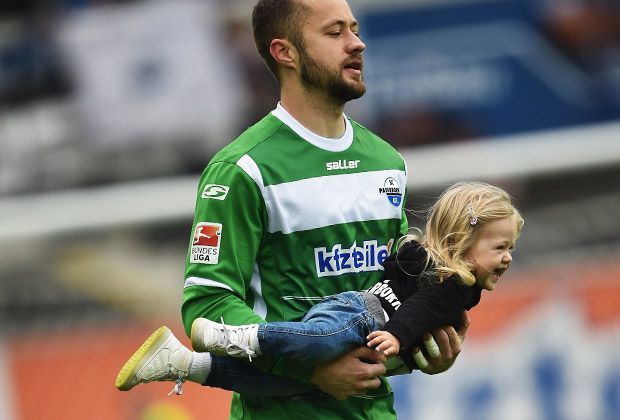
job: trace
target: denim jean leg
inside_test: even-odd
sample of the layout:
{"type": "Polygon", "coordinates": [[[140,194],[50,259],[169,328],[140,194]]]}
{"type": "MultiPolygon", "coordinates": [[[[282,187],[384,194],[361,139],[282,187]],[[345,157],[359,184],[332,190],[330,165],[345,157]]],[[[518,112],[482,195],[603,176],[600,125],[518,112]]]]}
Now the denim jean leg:
{"type": "Polygon", "coordinates": [[[317,388],[312,385],[276,375],[263,372],[249,363],[230,357],[212,355],[211,370],[204,385],[223,389],[236,392],[245,396],[252,397],[287,396],[293,396],[307,394],[313,392],[317,392],[317,388]]]}
{"type": "Polygon", "coordinates": [[[277,322],[261,324],[258,331],[259,343],[262,352],[273,357],[292,359],[304,364],[314,365],[320,362],[333,359],[351,349],[365,344],[367,334],[377,327],[373,317],[368,311],[364,300],[358,292],[344,292],[327,298],[311,308],[301,322],[277,322]]]}

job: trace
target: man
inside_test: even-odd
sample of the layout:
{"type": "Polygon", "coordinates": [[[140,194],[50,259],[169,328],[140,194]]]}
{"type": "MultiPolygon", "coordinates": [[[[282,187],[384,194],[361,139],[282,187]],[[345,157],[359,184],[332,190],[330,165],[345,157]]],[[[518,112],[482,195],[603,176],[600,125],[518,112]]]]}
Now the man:
{"type": "MultiPolygon", "coordinates": [[[[358,36],[358,24],[345,0],[260,0],[253,11],[253,29],[258,51],[278,81],[282,96],[277,108],[217,154],[207,166],[200,181],[193,230],[193,239],[187,258],[182,316],[188,335],[194,318],[202,317],[235,325],[284,320],[298,320],[320,298],[343,291],[365,289],[380,280],[382,264],[398,238],[407,231],[407,221],[403,211],[406,170],[402,157],[391,146],[343,114],[345,102],[361,97],[367,90],[362,76],[364,44],[358,36]]],[[[314,384],[326,394],[318,393],[301,398],[250,398],[234,394],[231,418],[395,418],[392,392],[383,375],[385,371],[379,352],[361,347],[323,365],[305,369],[293,361],[262,359],[255,362],[264,370],[314,384]]],[[[447,370],[458,354],[468,323],[465,316],[465,326],[458,336],[451,326],[434,332],[438,347],[428,361],[422,360],[424,372],[433,374],[447,370]]],[[[161,375],[149,379],[170,379],[161,375]]]]}

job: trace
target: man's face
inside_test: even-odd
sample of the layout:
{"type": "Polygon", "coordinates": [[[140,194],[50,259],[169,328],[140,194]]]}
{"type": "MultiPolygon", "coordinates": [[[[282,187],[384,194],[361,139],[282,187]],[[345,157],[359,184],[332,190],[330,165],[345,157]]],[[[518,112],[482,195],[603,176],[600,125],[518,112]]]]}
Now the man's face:
{"type": "Polygon", "coordinates": [[[311,11],[303,26],[302,33],[305,45],[299,46],[299,57],[300,79],[304,87],[325,92],[330,97],[343,103],[361,97],[367,90],[362,76],[363,65],[362,51],[366,48],[358,35],[358,24],[345,0],[316,0],[308,3],[311,11]]]}

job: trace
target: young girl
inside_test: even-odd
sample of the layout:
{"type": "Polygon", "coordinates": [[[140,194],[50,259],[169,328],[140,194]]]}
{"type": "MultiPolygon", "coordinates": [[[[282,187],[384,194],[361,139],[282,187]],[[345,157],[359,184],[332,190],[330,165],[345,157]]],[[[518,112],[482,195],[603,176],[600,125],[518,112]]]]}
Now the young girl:
{"type": "Polygon", "coordinates": [[[276,322],[239,326],[229,326],[198,317],[192,325],[191,338],[196,354],[183,347],[167,328],[163,327],[153,333],[125,365],[117,377],[116,387],[125,391],[140,383],[155,380],[177,380],[175,392],[180,393],[181,382],[191,380],[253,396],[272,395],[295,395],[315,391],[313,386],[266,373],[251,365],[232,358],[247,358],[251,361],[266,356],[274,363],[279,359],[292,359],[311,366],[333,359],[357,346],[367,345],[391,358],[386,365],[389,375],[407,373],[416,368],[416,362],[412,356],[412,348],[421,346],[421,338],[424,333],[442,325],[458,325],[462,318],[462,311],[470,309],[478,303],[482,289],[492,291],[512,261],[511,253],[523,227],[523,220],[508,194],[500,188],[481,182],[457,183],[444,191],[430,211],[424,237],[408,236],[401,239],[398,251],[385,261],[383,280],[364,292],[346,292],[330,296],[311,308],[300,322],[276,322]],[[165,369],[153,362],[161,356],[163,348],[174,349],[165,369]],[[200,365],[206,354],[210,352],[207,369],[200,365]]]}

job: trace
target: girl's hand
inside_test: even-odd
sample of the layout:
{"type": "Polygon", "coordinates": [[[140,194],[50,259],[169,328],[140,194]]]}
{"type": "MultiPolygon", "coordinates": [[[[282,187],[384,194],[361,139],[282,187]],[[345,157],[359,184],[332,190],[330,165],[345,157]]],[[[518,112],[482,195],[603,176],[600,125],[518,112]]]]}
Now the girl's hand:
{"type": "Polygon", "coordinates": [[[382,351],[385,356],[390,356],[399,354],[400,348],[400,341],[395,336],[390,333],[386,331],[374,331],[368,335],[366,339],[368,340],[367,346],[371,348],[375,348],[376,351],[382,351]]]}

